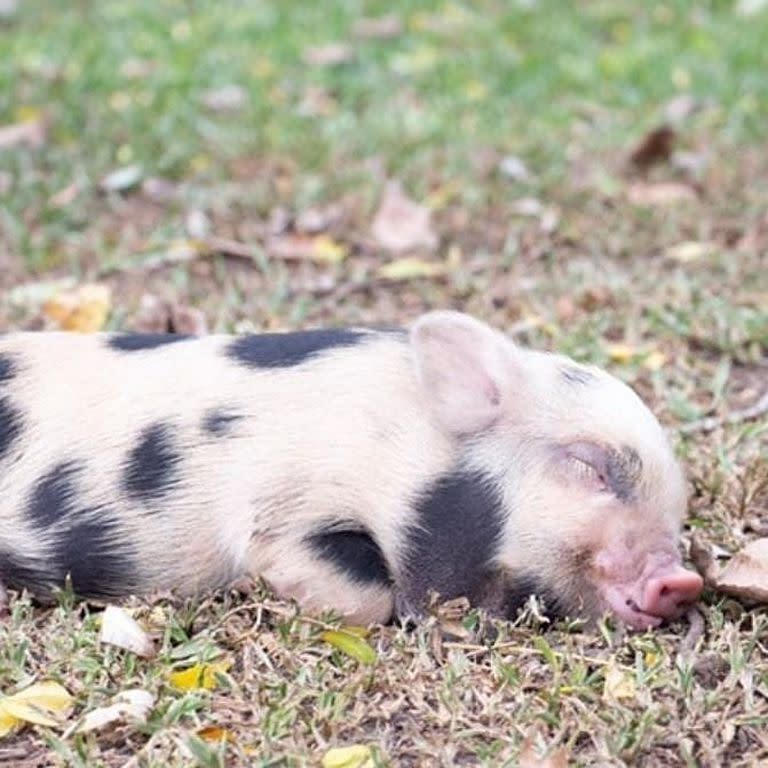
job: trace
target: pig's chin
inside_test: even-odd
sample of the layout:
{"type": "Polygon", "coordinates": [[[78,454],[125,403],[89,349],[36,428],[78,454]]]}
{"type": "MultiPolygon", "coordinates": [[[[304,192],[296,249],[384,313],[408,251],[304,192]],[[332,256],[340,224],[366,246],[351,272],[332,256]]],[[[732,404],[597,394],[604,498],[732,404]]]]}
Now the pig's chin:
{"type": "Polygon", "coordinates": [[[643,612],[629,596],[626,591],[614,586],[605,586],[598,591],[607,609],[630,628],[641,631],[655,628],[661,625],[665,619],[659,616],[643,612]]]}

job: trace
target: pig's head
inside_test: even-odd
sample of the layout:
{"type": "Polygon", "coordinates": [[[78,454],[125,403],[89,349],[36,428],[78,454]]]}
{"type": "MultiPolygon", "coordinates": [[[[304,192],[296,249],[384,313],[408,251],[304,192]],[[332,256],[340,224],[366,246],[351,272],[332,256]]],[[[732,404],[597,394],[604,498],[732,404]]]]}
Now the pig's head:
{"type": "MultiPolygon", "coordinates": [[[[483,505],[496,504],[492,563],[470,590],[475,601],[503,614],[514,613],[526,592],[537,592],[560,614],[595,618],[609,611],[634,628],[645,629],[678,616],[698,598],[703,583],[699,575],[683,567],[677,544],[686,507],[686,487],[681,469],[658,421],[630,388],[601,369],[580,365],[565,357],[522,349],[505,336],[464,314],[436,311],[420,318],[411,331],[415,367],[428,405],[440,427],[460,440],[464,471],[488,478],[483,505]]],[[[478,521],[464,521],[464,526],[488,523],[488,509],[482,509],[478,521]]],[[[483,533],[464,534],[469,550],[474,545],[468,540],[483,533]]]]}

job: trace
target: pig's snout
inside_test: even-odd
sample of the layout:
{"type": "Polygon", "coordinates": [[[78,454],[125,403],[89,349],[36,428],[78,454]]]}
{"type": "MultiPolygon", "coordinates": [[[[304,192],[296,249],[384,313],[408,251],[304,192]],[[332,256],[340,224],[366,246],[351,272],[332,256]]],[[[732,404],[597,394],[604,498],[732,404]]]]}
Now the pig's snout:
{"type": "Polygon", "coordinates": [[[639,607],[642,612],[665,619],[675,618],[686,608],[695,603],[701,593],[703,586],[703,581],[700,575],[681,566],[676,566],[673,570],[648,578],[643,590],[643,598],[639,607]]]}
{"type": "Polygon", "coordinates": [[[599,589],[607,605],[616,616],[633,628],[643,630],[660,625],[663,621],[677,618],[697,600],[703,588],[703,580],[698,574],[685,568],[677,561],[653,562],[654,558],[650,558],[641,574],[632,578],[610,578],[602,582],[599,589]]]}

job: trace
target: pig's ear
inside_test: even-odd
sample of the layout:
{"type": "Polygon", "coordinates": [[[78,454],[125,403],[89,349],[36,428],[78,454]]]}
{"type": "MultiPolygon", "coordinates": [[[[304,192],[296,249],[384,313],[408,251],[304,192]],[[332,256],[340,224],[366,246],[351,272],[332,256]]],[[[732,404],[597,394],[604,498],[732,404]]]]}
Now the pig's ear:
{"type": "Polygon", "coordinates": [[[414,350],[417,374],[436,415],[445,428],[454,434],[470,434],[486,429],[500,418],[503,408],[503,395],[512,366],[511,355],[515,349],[511,342],[485,324],[459,312],[437,311],[422,316],[414,325],[411,332],[411,342],[414,350]]]}

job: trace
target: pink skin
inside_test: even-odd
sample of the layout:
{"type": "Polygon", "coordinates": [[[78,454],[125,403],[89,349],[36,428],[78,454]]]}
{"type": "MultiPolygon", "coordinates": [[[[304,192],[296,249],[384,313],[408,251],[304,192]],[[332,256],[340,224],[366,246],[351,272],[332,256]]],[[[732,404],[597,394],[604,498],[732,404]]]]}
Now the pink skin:
{"type": "Polygon", "coordinates": [[[639,559],[631,558],[626,550],[622,548],[617,551],[604,551],[598,555],[596,562],[598,573],[596,584],[599,593],[608,608],[625,623],[634,629],[643,630],[659,626],[663,621],[677,618],[696,602],[703,588],[703,580],[698,574],[683,567],[677,554],[667,551],[652,552],[639,559]]]}

